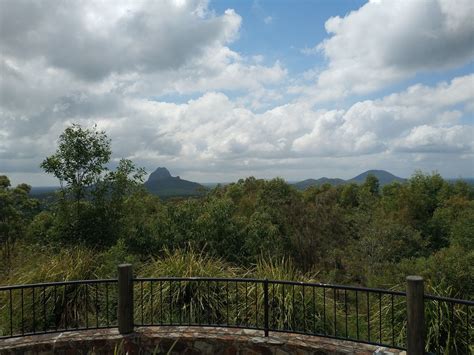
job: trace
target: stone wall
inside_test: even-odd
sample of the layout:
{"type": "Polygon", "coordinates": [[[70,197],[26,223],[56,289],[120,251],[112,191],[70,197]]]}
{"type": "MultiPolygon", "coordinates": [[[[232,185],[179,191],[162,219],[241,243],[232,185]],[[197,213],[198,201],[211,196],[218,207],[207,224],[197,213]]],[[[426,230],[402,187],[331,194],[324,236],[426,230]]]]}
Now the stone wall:
{"type": "Polygon", "coordinates": [[[242,329],[193,327],[143,327],[136,329],[135,333],[125,336],[119,335],[116,329],[109,329],[63,332],[65,333],[38,335],[0,340],[0,353],[7,355],[30,355],[63,354],[67,355],[84,354],[188,354],[192,355],[209,354],[217,354],[230,355],[245,354],[254,355],[258,354],[279,355],[296,354],[300,355],[315,354],[321,355],[328,354],[356,354],[360,355],[379,354],[393,354],[402,355],[401,351],[363,344],[320,337],[281,333],[271,333],[266,339],[261,331],[242,329]]]}

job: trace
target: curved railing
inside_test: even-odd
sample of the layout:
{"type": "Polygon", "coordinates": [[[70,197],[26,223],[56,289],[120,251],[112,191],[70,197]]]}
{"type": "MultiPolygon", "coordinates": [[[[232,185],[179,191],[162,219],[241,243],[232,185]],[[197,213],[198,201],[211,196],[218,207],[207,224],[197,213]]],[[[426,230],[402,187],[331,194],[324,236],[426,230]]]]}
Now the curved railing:
{"type": "Polygon", "coordinates": [[[24,285],[0,286],[0,338],[6,338],[39,334],[51,333],[74,330],[105,328],[117,327],[118,283],[117,279],[105,280],[88,280],[42,283],[24,285]]]}
{"type": "Polygon", "coordinates": [[[162,325],[193,325],[257,329],[269,332],[287,332],[323,336],[403,349],[405,344],[396,334],[404,330],[394,322],[387,322],[387,307],[394,311],[406,307],[404,292],[357,287],[311,283],[254,279],[196,278],[172,278],[142,278],[134,279],[135,297],[135,324],[139,326],[162,325]]]}
{"type": "MultiPolygon", "coordinates": [[[[128,286],[120,287],[119,280],[96,280],[60,282],[0,287],[0,338],[6,338],[71,330],[119,327],[129,321],[131,329],[135,326],[177,326],[181,325],[261,329],[267,336],[269,332],[284,332],[314,335],[403,349],[407,349],[407,302],[411,302],[406,292],[369,288],[301,282],[236,278],[186,278],[164,277],[160,278],[130,278],[128,286]],[[127,316],[119,309],[128,306],[134,312],[127,316]]],[[[426,332],[426,350],[437,353],[468,353],[472,350],[473,328],[471,312],[474,302],[422,294],[426,332]]]]}

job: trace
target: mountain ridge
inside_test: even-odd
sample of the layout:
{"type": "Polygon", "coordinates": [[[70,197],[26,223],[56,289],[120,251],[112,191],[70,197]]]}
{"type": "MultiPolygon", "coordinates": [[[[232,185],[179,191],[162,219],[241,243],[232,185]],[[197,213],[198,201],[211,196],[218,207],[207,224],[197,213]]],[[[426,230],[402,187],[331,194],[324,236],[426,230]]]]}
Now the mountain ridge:
{"type": "Polygon", "coordinates": [[[300,190],[304,190],[312,186],[319,186],[328,183],[335,186],[345,184],[355,183],[360,184],[364,182],[369,175],[373,175],[378,179],[381,186],[388,184],[395,181],[402,183],[408,180],[394,175],[387,171],[383,170],[379,170],[371,169],[373,170],[368,170],[350,179],[345,180],[338,178],[330,178],[324,177],[317,179],[308,179],[297,182],[293,184],[296,188],[300,190]]]}
{"type": "Polygon", "coordinates": [[[396,176],[385,170],[376,170],[372,169],[374,170],[368,170],[360,174],[353,178],[348,180],[349,182],[362,183],[366,180],[367,176],[372,175],[376,177],[379,181],[380,185],[385,185],[395,181],[401,182],[401,183],[406,181],[407,179],[396,176]]]}
{"type": "Polygon", "coordinates": [[[182,179],[179,176],[173,177],[167,168],[163,167],[159,167],[151,173],[144,185],[145,188],[151,193],[166,198],[184,196],[199,196],[206,188],[202,185],[198,183],[182,179]]]}
{"type": "MultiPolygon", "coordinates": [[[[233,182],[219,183],[199,183],[181,179],[179,176],[173,177],[167,168],[163,167],[159,167],[149,175],[147,180],[144,184],[145,188],[151,193],[159,196],[163,198],[167,198],[183,196],[184,197],[200,196],[207,190],[211,189],[219,185],[225,186],[233,182]]],[[[339,178],[332,178],[324,177],[317,179],[311,178],[300,181],[288,181],[289,184],[300,190],[304,190],[312,186],[320,186],[326,183],[336,186],[344,184],[354,183],[359,184],[363,183],[368,175],[372,174],[377,177],[381,186],[397,181],[403,184],[407,179],[396,176],[386,170],[368,170],[352,178],[346,180],[339,178]]],[[[45,199],[61,188],[58,186],[32,186],[31,195],[36,198],[45,199]]],[[[471,185],[474,185],[474,178],[445,178],[450,184],[460,180],[464,181],[471,185]]]]}

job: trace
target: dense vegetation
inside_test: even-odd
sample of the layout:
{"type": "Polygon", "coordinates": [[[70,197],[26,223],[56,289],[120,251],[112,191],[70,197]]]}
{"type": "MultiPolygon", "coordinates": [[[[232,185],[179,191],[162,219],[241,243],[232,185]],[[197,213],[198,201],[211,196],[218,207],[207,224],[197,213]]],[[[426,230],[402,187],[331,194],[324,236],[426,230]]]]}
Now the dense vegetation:
{"type": "Polygon", "coordinates": [[[409,273],[425,276],[429,292],[452,297],[471,299],[474,294],[474,187],[462,181],[448,182],[437,173],[427,174],[416,172],[404,183],[396,182],[380,187],[377,178],[369,175],[363,184],[325,185],[300,191],[279,178],[266,181],[250,177],[226,186],[217,186],[202,197],[175,199],[164,201],[146,191],[143,185],[144,171],[123,158],[114,170],[107,169],[111,154],[110,142],[104,132],[73,125],[61,135],[57,152],[44,160],[41,166],[60,180],[61,189],[52,200],[37,201],[29,196],[30,186],[22,184],[12,189],[8,177],[0,176],[0,284],[22,284],[49,281],[115,277],[117,263],[132,262],[140,276],[198,276],[231,277],[242,276],[286,280],[317,281],[386,288],[403,288],[404,279],[409,273]]]}
{"type": "Polygon", "coordinates": [[[70,278],[114,276],[116,263],[130,260],[137,266],[147,270],[167,253],[192,249],[233,266],[242,274],[264,261],[290,261],[297,271],[322,281],[382,287],[391,287],[401,284],[407,274],[421,274],[442,294],[470,299],[474,293],[473,271],[474,259],[474,188],[460,180],[450,184],[439,175],[416,172],[405,184],[393,183],[380,188],[377,179],[370,175],[362,185],[351,184],[339,186],[325,185],[298,191],[280,178],[265,181],[250,177],[226,186],[218,186],[200,198],[175,199],[164,202],[143,189],[143,170],[137,169],[130,160],[121,160],[112,172],[105,167],[110,158],[110,143],[104,132],[72,125],[60,138],[58,152],[42,162],[42,167],[59,178],[62,188],[53,201],[41,204],[28,196],[29,187],[24,184],[12,188],[6,175],[0,178],[0,237],[2,257],[0,283],[4,284],[70,278]],[[58,275],[51,264],[57,262],[58,275]],[[66,263],[74,259],[68,271],[66,263]],[[23,263],[33,255],[31,262],[23,263]],[[79,272],[72,276],[66,272],[79,272]],[[31,274],[30,281],[24,278],[31,274]]]}

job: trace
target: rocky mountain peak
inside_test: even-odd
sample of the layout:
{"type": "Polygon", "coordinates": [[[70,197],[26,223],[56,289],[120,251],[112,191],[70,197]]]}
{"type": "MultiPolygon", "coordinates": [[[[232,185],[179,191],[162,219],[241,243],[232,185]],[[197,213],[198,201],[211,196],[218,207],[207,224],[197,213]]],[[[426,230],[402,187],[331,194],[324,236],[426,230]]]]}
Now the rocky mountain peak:
{"type": "Polygon", "coordinates": [[[172,177],[169,171],[164,167],[159,167],[152,173],[151,173],[148,179],[148,181],[156,181],[168,179],[172,177]]]}

